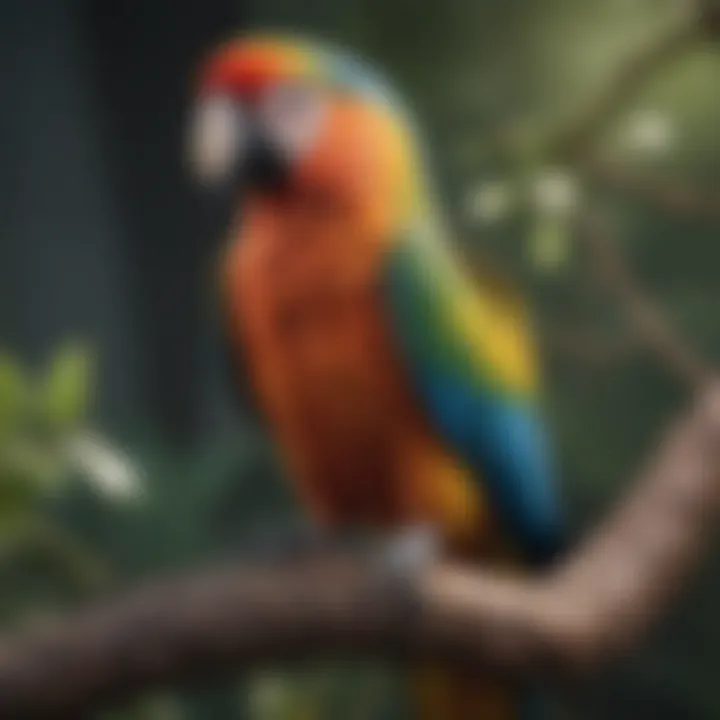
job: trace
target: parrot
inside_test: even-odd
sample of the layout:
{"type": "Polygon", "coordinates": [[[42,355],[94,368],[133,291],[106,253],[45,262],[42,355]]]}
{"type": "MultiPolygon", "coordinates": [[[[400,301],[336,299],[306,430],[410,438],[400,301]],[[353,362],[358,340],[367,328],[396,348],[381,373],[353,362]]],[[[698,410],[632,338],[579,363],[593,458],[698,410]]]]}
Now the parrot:
{"type": "MultiPolygon", "coordinates": [[[[213,49],[201,65],[194,90],[189,141],[190,166],[201,186],[231,198],[232,217],[217,271],[222,320],[234,383],[247,383],[252,402],[273,438],[298,501],[314,525],[330,529],[360,526],[397,534],[419,527],[433,527],[442,539],[442,556],[489,567],[530,568],[553,561],[563,546],[564,516],[542,402],[540,371],[529,313],[518,292],[488,269],[476,271],[456,243],[443,211],[414,114],[379,70],[348,50],[312,38],[256,31],[235,36],[213,49]]],[[[487,673],[420,664],[410,672],[417,717],[426,720],[502,720],[526,717],[526,691],[487,673]]]]}

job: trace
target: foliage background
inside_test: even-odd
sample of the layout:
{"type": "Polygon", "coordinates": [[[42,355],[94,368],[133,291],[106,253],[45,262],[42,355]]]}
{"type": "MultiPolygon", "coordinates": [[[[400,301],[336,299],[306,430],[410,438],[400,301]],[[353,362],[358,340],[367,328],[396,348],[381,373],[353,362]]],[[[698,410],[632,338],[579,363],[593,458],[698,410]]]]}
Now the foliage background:
{"type": "MultiPolygon", "coordinates": [[[[563,203],[541,201],[548,182],[607,212],[624,255],[644,286],[699,353],[720,358],[719,219],[720,213],[720,50],[714,42],[697,43],[679,58],[658,67],[605,124],[593,144],[593,158],[676,182],[707,199],[711,212],[679,211],[654,197],[595,181],[576,158],[537,152],[538,142],[582,115],[632,57],[676,26],[687,3],[676,0],[443,0],[204,1],[136,0],[113,4],[75,0],[1,0],[0,13],[0,346],[40,388],[44,366],[66,340],[86,340],[94,350],[96,382],[86,421],[67,416],[48,436],[12,416],[13,437],[51,454],[79,428],[89,423],[114,440],[141,470],[142,496],[129,504],[82,482],[69,470],[45,476],[40,468],[24,468],[23,486],[33,488],[20,510],[0,491],[0,615],[5,626],[40,621],[49,610],[146,577],[236,552],[252,526],[288,523],[297,513],[263,432],[229,404],[213,345],[212,269],[225,217],[196,199],[181,166],[183,122],[193,68],[207,47],[234,29],[258,25],[306,30],[350,45],[383,65],[410,100],[424,129],[445,202],[462,244],[498,259],[520,281],[535,310],[547,373],[548,410],[564,473],[564,487],[578,535],[606,511],[666,420],[687,396],[683,384],[644,350],[616,306],[597,288],[563,203]]],[[[645,648],[600,680],[565,699],[560,718],[713,718],[720,715],[717,562],[709,563],[681,606],[645,648]]],[[[313,717],[319,704],[326,717],[393,718],[402,715],[391,671],[349,663],[341,667],[290,675],[272,670],[248,681],[233,678],[130,706],[114,717],[160,718],[313,717]]],[[[0,378],[0,416],[22,380],[0,378]]],[[[0,490],[15,481],[5,469],[0,490]]],[[[18,402],[31,406],[40,389],[18,402]]],[[[0,450],[15,447],[0,433],[0,450]]]]}

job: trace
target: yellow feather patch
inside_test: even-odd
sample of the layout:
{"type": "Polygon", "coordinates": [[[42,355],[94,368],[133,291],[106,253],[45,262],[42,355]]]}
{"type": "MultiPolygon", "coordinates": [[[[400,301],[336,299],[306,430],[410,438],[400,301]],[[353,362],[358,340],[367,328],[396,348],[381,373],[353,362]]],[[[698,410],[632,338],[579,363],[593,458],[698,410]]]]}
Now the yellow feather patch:
{"type": "Polygon", "coordinates": [[[475,277],[476,283],[458,273],[454,288],[453,317],[454,329],[468,339],[473,354],[483,366],[489,368],[494,378],[504,387],[514,392],[531,394],[535,392],[538,382],[537,364],[533,345],[529,319],[522,299],[496,276],[486,272],[475,277]]]}

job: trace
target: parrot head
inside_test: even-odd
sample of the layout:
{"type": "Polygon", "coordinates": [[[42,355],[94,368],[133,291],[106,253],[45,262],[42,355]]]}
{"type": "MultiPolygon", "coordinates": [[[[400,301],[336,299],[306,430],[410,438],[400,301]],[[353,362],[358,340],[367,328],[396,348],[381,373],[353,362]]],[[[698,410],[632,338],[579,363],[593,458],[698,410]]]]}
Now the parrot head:
{"type": "Polygon", "coordinates": [[[212,53],[200,70],[188,152],[193,171],[202,184],[212,189],[230,188],[244,199],[296,197],[320,199],[327,205],[354,207],[384,218],[406,212],[418,196],[418,179],[422,174],[409,116],[380,75],[349,53],[312,41],[280,36],[254,35],[232,40],[212,53]]]}

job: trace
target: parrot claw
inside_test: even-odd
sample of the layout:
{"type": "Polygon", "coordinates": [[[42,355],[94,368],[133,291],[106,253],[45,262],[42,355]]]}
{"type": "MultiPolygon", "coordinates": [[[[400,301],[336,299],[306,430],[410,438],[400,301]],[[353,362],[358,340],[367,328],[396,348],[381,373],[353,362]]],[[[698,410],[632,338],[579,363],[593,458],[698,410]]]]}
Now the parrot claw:
{"type": "Polygon", "coordinates": [[[396,575],[409,578],[416,576],[440,556],[442,548],[442,539],[439,530],[431,525],[415,525],[401,531],[392,538],[384,555],[384,564],[386,568],[396,575]]]}
{"type": "MultiPolygon", "coordinates": [[[[378,558],[378,536],[346,530],[342,532],[310,524],[286,527],[265,526],[252,533],[246,547],[251,557],[263,561],[293,562],[338,554],[364,555],[378,558]]],[[[440,556],[442,549],[442,538],[438,529],[430,525],[413,525],[380,540],[379,554],[381,571],[403,581],[411,581],[440,556]]]]}
{"type": "Polygon", "coordinates": [[[393,534],[385,544],[380,555],[380,571],[399,601],[401,610],[398,620],[398,628],[407,630],[408,637],[413,635],[415,622],[422,610],[421,598],[418,592],[418,583],[425,570],[433,564],[442,552],[442,536],[438,528],[431,525],[413,525],[393,534]]]}

